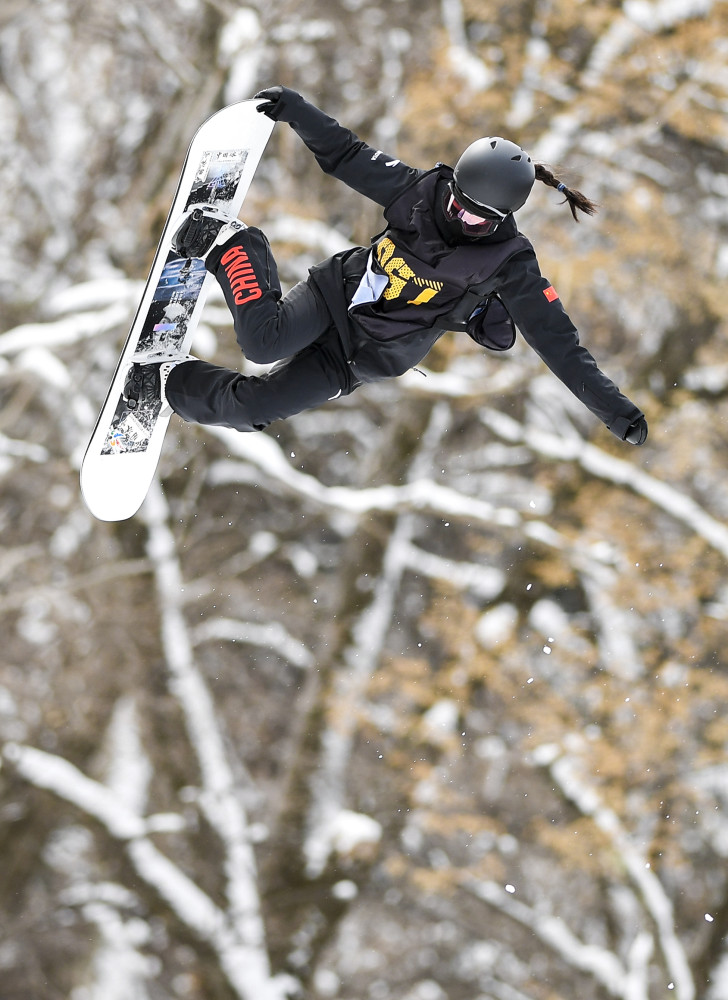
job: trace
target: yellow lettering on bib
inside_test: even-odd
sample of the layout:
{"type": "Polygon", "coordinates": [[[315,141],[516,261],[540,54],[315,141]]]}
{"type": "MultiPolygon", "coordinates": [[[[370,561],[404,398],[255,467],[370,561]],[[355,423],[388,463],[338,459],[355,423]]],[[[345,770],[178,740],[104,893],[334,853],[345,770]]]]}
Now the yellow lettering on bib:
{"type": "Polygon", "coordinates": [[[439,289],[431,287],[423,289],[415,299],[408,300],[407,304],[420,305],[429,301],[437,294],[439,289]]]}
{"type": "Polygon", "coordinates": [[[395,244],[388,238],[384,238],[378,246],[378,257],[381,265],[389,277],[390,283],[384,293],[384,298],[390,300],[397,298],[401,293],[408,280],[416,276],[411,268],[407,265],[402,257],[394,257],[395,244]]]}
{"type": "Polygon", "coordinates": [[[418,278],[410,266],[399,256],[394,256],[396,246],[390,238],[384,237],[377,246],[377,260],[389,278],[389,284],[383,294],[384,299],[391,300],[398,298],[409,281],[413,280],[416,285],[427,285],[413,300],[408,300],[407,304],[418,305],[423,304],[431,300],[442,288],[442,282],[436,282],[418,278]]]}

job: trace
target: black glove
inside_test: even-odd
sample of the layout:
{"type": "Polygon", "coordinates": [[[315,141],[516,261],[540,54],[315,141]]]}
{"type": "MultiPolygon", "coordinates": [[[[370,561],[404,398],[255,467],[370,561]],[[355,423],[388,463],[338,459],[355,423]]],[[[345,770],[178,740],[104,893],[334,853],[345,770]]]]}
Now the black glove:
{"type": "Polygon", "coordinates": [[[255,99],[262,99],[265,103],[258,105],[256,109],[257,111],[266,115],[274,121],[287,121],[286,113],[287,105],[291,102],[290,98],[295,98],[299,96],[296,92],[281,86],[275,86],[262,90],[255,95],[255,99]]]}
{"type": "Polygon", "coordinates": [[[506,351],[513,347],[516,339],[516,333],[512,318],[497,295],[491,295],[484,305],[476,309],[471,315],[467,323],[467,333],[478,344],[492,351],[506,351]]]}
{"type": "Polygon", "coordinates": [[[623,440],[636,446],[640,446],[644,444],[648,435],[648,427],[647,422],[644,416],[641,416],[630,425],[625,432],[623,440]]]}

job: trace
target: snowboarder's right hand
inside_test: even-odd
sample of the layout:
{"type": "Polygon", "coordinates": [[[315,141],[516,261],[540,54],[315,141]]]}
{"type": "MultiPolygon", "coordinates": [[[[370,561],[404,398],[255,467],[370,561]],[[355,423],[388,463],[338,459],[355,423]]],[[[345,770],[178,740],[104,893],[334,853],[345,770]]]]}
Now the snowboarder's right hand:
{"type": "Polygon", "coordinates": [[[300,97],[295,91],[278,85],[262,90],[255,95],[255,99],[262,99],[265,103],[258,105],[256,110],[266,115],[274,121],[289,121],[286,113],[288,105],[292,103],[291,99],[300,97]]]}

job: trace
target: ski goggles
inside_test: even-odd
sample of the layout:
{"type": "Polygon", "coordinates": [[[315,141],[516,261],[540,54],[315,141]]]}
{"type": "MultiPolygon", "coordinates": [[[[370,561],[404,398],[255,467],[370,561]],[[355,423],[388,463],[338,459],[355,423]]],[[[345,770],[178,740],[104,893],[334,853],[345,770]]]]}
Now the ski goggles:
{"type": "Polygon", "coordinates": [[[449,195],[445,208],[446,217],[451,221],[459,220],[466,235],[482,236],[493,233],[508,215],[488,206],[478,206],[482,210],[476,214],[463,204],[456,193],[455,188],[451,186],[449,195]]]}

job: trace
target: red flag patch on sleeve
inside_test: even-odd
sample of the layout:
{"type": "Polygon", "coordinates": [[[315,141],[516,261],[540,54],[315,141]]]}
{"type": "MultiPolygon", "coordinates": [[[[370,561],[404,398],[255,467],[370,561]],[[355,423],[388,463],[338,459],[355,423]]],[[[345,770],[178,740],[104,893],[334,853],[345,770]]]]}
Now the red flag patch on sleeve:
{"type": "Polygon", "coordinates": [[[553,302],[560,297],[552,285],[543,290],[543,293],[549,302],[553,302]]]}

